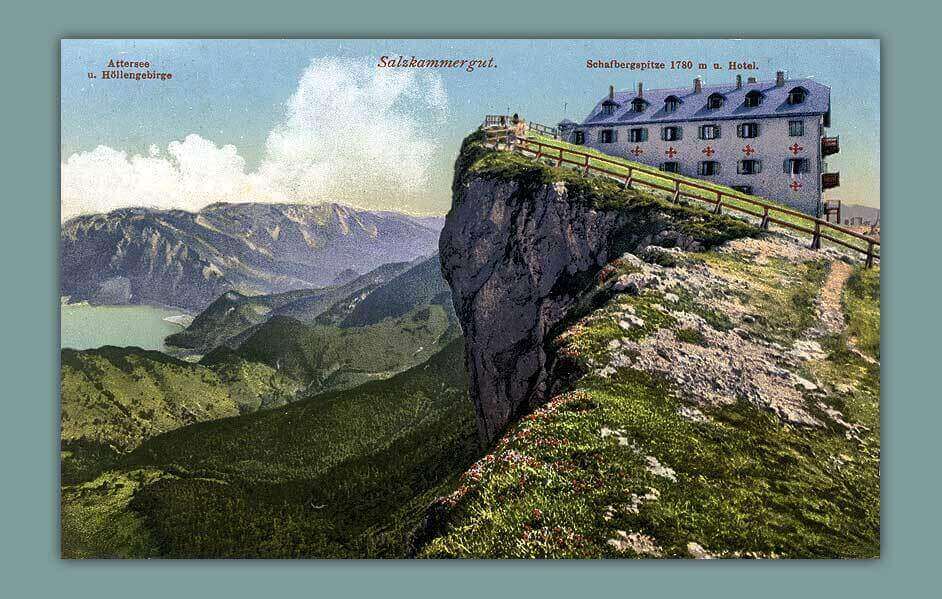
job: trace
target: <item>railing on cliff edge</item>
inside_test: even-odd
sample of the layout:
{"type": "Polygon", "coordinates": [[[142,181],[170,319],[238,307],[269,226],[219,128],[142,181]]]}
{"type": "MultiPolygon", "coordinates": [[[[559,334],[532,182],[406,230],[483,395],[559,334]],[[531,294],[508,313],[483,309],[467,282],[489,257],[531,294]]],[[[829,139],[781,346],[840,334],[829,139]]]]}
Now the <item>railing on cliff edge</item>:
{"type": "MultiPolygon", "coordinates": [[[[504,128],[511,127],[512,116],[508,115],[485,115],[484,126],[485,129],[494,128],[504,128]]],[[[558,139],[558,132],[557,128],[530,121],[526,123],[529,130],[534,131],[540,134],[554,139],[558,139]]]]}
{"type": "MultiPolygon", "coordinates": [[[[861,253],[866,256],[865,265],[868,269],[881,258],[878,250],[880,243],[879,239],[862,234],[837,224],[777,205],[763,202],[753,197],[717,188],[650,167],[624,163],[611,158],[590,154],[555,144],[532,139],[518,139],[511,148],[509,142],[509,130],[500,125],[499,119],[488,114],[483,127],[485,134],[485,145],[499,150],[502,143],[504,148],[519,151],[523,155],[530,154],[535,160],[551,160],[558,167],[565,165],[580,169],[584,175],[595,173],[617,180],[627,188],[638,185],[659,191],[671,193],[673,202],[683,198],[711,204],[715,214],[720,214],[724,208],[760,219],[760,228],[768,230],[771,224],[812,235],[811,249],[820,249],[822,239],[861,253]],[[616,172],[593,163],[616,166],[626,172],[616,172]],[[864,243],[864,247],[836,236],[836,233],[864,243]],[[733,203],[724,203],[724,199],[746,203],[756,211],[733,203]],[[787,221],[784,216],[807,224],[799,224],[787,221]],[[638,174],[646,176],[649,180],[639,179],[638,174]]],[[[532,124],[528,123],[531,130],[539,131],[532,124]]]]}

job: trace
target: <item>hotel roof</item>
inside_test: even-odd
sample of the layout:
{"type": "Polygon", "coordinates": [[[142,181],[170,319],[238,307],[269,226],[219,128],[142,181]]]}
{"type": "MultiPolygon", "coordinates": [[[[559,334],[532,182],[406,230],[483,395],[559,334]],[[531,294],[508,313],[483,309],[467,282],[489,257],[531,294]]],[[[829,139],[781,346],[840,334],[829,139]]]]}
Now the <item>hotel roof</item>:
{"type": "Polygon", "coordinates": [[[819,115],[828,113],[830,109],[830,88],[811,79],[785,80],[784,85],[776,86],[776,81],[745,83],[739,88],[733,83],[726,85],[703,85],[700,92],[695,92],[693,86],[683,88],[643,90],[641,97],[647,104],[643,112],[632,112],[632,101],[639,97],[637,92],[621,91],[615,92],[613,99],[607,94],[601,98],[587,118],[583,121],[582,126],[606,125],[610,126],[619,125],[779,117],[819,115]],[[807,94],[804,102],[790,105],[787,100],[790,91],[798,87],[806,89],[807,94]],[[745,107],[745,97],[750,92],[762,93],[762,102],[757,107],[745,107]],[[715,109],[708,108],[707,100],[713,94],[721,94],[724,99],[722,106],[715,109]],[[670,112],[665,111],[665,99],[673,95],[680,101],[676,111],[670,112]],[[612,114],[602,114],[602,106],[613,101],[616,106],[612,114]]]}

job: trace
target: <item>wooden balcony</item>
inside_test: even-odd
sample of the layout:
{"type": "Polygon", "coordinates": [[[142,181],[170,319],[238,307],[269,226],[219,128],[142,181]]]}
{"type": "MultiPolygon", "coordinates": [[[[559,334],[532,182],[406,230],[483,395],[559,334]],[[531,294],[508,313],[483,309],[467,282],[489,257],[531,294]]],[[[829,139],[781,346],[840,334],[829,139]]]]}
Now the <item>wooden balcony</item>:
{"type": "Polygon", "coordinates": [[[830,223],[833,215],[835,223],[840,224],[841,222],[841,200],[832,201],[828,200],[823,203],[823,212],[824,220],[830,223]]]}
{"type": "Polygon", "coordinates": [[[823,157],[838,153],[840,151],[839,136],[833,137],[821,137],[821,149],[823,157]]]}
{"type": "Polygon", "coordinates": [[[839,186],[840,184],[839,172],[832,173],[822,173],[822,189],[825,190],[835,188],[839,186]]]}

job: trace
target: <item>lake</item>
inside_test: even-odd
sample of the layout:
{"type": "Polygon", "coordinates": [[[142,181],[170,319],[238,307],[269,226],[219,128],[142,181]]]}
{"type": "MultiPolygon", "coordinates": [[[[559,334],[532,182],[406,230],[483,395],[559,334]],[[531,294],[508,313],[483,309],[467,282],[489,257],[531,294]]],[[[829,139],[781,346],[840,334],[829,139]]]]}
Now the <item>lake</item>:
{"type": "Polygon", "coordinates": [[[184,311],[145,305],[99,306],[84,304],[60,304],[61,322],[61,348],[83,349],[96,348],[104,345],[125,346],[134,346],[154,350],[164,350],[163,338],[180,330],[184,327],[164,319],[186,315],[184,311]]]}

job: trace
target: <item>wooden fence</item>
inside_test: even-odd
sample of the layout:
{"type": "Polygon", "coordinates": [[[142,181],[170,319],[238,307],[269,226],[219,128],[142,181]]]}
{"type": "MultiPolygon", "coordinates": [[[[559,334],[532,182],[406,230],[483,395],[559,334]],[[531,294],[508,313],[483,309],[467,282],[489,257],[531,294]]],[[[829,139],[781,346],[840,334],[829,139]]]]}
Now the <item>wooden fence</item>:
{"type": "Polygon", "coordinates": [[[811,249],[820,249],[822,239],[864,254],[866,267],[870,268],[880,257],[880,240],[831,222],[729,190],[722,189],[651,167],[628,164],[606,156],[594,155],[552,143],[531,139],[518,139],[512,148],[508,143],[508,131],[496,125],[488,127],[485,120],[486,145],[497,149],[513,149],[538,160],[547,160],[559,167],[565,165],[579,169],[586,175],[595,173],[617,180],[627,188],[637,185],[672,194],[674,202],[682,198],[708,203],[713,206],[713,213],[720,214],[724,208],[760,219],[760,227],[767,230],[771,224],[812,235],[811,249]],[[624,172],[612,171],[611,165],[624,172]]]}

